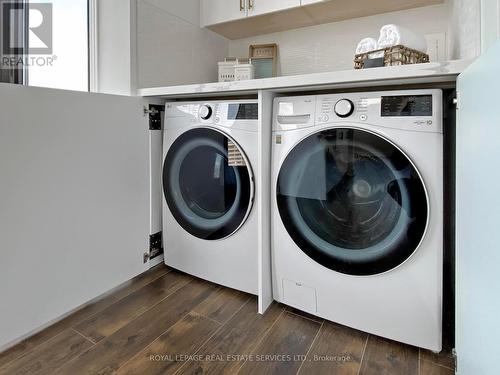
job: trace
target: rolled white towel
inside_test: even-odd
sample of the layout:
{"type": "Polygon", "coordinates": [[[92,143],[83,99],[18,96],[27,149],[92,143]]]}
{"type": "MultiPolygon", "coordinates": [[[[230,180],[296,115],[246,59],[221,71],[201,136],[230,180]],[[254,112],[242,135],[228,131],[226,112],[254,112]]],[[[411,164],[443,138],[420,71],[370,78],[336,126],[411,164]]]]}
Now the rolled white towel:
{"type": "Polygon", "coordinates": [[[378,47],[377,40],[373,38],[368,37],[361,40],[358,44],[356,50],[356,54],[361,54],[369,52],[377,49],[378,47]]]}
{"type": "Polygon", "coordinates": [[[397,45],[402,45],[406,47],[414,49],[421,52],[427,52],[427,44],[425,39],[422,35],[400,26],[392,24],[384,25],[380,30],[380,36],[378,42],[378,48],[384,48],[391,47],[397,45]]]}
{"type": "Polygon", "coordinates": [[[381,51],[373,53],[368,56],[369,59],[381,58],[384,57],[384,51],[381,51]]]}

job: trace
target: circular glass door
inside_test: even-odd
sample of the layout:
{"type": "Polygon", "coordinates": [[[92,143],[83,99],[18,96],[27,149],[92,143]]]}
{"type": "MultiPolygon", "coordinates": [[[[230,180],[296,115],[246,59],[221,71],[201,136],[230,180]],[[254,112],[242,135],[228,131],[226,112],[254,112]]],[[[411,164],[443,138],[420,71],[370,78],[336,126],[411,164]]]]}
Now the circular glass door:
{"type": "Polygon", "coordinates": [[[246,158],[235,142],[219,131],[206,128],[199,128],[185,132],[175,140],[166,155],[163,170],[163,189],[167,204],[176,221],[189,233],[199,238],[209,240],[218,240],[229,236],[239,229],[250,213],[254,191],[252,174],[246,158]]]}
{"type": "Polygon", "coordinates": [[[410,160],[390,142],[370,132],[347,128],[337,128],[318,132],[302,140],[287,156],[281,167],[277,184],[277,203],[282,222],[295,243],[310,257],[324,266],[336,271],[353,275],[371,275],[387,271],[401,264],[417,249],[426,229],[428,212],[427,196],[422,180],[410,160]]]}

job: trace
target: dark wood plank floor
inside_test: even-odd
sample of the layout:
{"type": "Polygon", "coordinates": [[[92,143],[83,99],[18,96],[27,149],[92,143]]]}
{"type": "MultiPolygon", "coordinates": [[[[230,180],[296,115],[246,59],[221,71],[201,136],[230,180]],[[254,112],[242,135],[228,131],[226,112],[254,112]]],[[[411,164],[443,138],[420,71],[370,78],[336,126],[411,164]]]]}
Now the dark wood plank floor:
{"type": "Polygon", "coordinates": [[[161,265],[112,290],[59,322],[0,354],[0,375],[57,374],[67,375],[90,374],[150,375],[157,374],[307,374],[448,375],[453,375],[453,359],[447,355],[439,355],[341,326],[276,303],[263,315],[257,314],[257,301],[255,297],[206,282],[161,265]]]}

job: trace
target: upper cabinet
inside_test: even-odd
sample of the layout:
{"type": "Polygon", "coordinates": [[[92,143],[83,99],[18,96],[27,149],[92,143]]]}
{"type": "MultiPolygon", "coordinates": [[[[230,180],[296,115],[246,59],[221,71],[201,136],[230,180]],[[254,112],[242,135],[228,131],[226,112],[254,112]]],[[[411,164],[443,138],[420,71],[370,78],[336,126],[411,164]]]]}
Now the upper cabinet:
{"type": "Polygon", "coordinates": [[[301,6],[301,0],[201,0],[201,26],[207,26],[214,25],[226,22],[239,20],[248,17],[262,15],[301,6]]]}
{"type": "Polygon", "coordinates": [[[248,0],[201,0],[201,26],[207,26],[236,20],[247,17],[247,4],[248,0]]]}
{"type": "Polygon", "coordinates": [[[301,5],[305,5],[317,3],[324,1],[325,0],[301,0],[301,5]]]}
{"type": "Polygon", "coordinates": [[[301,0],[248,0],[248,16],[255,16],[280,11],[297,7],[301,6],[301,0]]]}
{"type": "Polygon", "coordinates": [[[359,0],[201,0],[201,26],[206,27],[230,39],[237,39],[286,30],[355,18],[443,3],[446,0],[379,0],[375,1],[359,0]]]}

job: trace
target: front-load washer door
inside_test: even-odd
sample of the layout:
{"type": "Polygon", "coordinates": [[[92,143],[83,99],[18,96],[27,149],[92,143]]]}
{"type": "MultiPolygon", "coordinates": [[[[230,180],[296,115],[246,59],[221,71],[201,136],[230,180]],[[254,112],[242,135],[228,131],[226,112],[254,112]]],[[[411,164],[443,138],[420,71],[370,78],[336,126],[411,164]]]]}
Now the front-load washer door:
{"type": "Polygon", "coordinates": [[[397,147],[387,140],[370,132],[349,128],[336,128],[318,132],[299,142],[289,153],[281,166],[277,183],[277,206],[284,226],[296,244],[311,258],[322,265],[338,272],[354,275],[373,275],[393,269],[409,258],[419,245],[426,229],[428,216],[428,203],[425,188],[420,176],[413,164],[397,147]]]}
{"type": "Polygon", "coordinates": [[[208,128],[197,128],[184,133],[176,139],[169,149],[164,162],[163,173],[163,188],[166,201],[171,212],[179,225],[192,235],[205,240],[218,240],[229,236],[238,230],[244,223],[250,212],[254,194],[253,177],[248,160],[234,140],[221,132],[208,128]]]}

